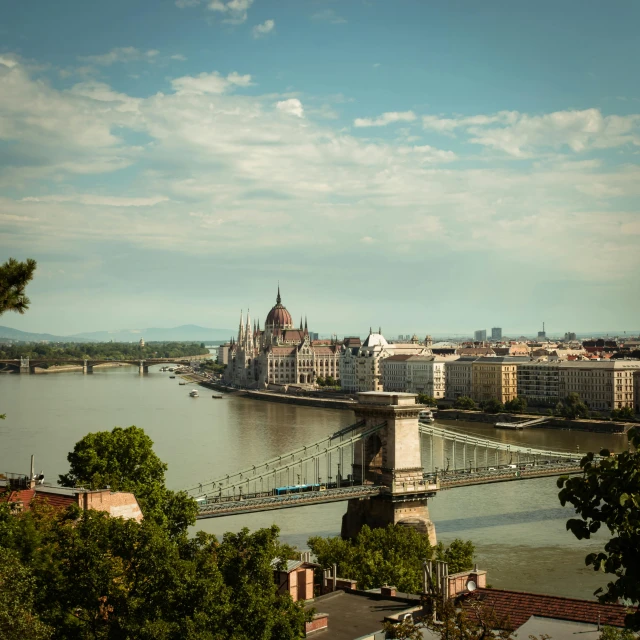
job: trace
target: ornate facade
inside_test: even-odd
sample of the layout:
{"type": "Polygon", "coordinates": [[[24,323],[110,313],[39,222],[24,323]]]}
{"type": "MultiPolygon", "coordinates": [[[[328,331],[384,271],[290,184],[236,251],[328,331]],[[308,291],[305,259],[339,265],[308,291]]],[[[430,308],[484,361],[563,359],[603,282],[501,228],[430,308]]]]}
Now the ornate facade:
{"type": "Polygon", "coordinates": [[[298,329],[294,327],[291,314],[282,303],[279,287],[275,304],[268,314],[262,331],[259,322],[253,326],[248,312],[246,322],[241,314],[237,340],[233,341],[229,350],[229,362],[224,374],[225,381],[238,386],[252,388],[263,388],[269,385],[313,385],[318,377],[339,379],[339,347],[334,341],[310,340],[306,319],[303,326],[302,318],[298,329]]]}

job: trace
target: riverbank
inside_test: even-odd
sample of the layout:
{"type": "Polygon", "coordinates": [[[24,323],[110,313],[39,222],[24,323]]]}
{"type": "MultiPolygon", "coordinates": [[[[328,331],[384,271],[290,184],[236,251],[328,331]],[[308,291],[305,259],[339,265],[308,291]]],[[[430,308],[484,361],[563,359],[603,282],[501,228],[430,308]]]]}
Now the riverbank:
{"type": "MultiPolygon", "coordinates": [[[[553,429],[568,430],[615,434],[626,434],[629,429],[638,424],[636,423],[582,419],[570,420],[563,418],[549,416],[549,421],[526,428],[528,429],[553,429]]],[[[514,423],[537,419],[544,417],[538,414],[512,414],[508,413],[490,414],[484,412],[455,409],[440,409],[438,413],[438,420],[492,423],[501,422],[514,423]]]]}

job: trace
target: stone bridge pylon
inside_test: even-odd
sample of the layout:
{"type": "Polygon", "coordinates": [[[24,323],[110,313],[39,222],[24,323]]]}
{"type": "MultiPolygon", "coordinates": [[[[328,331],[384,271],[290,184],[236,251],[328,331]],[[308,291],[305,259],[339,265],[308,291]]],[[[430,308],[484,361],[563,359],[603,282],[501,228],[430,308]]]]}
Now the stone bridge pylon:
{"type": "Polygon", "coordinates": [[[365,499],[349,499],[347,511],[342,520],[342,538],[354,538],[365,524],[373,528],[384,527],[391,523],[411,527],[428,536],[431,543],[435,545],[436,541],[435,527],[430,518],[427,499],[436,495],[437,485],[428,483],[423,475],[418,415],[423,406],[416,404],[416,395],[408,393],[378,392],[358,393],[358,404],[354,409],[357,419],[364,422],[359,431],[363,431],[384,423],[384,428],[362,441],[362,446],[355,447],[352,473],[357,484],[363,480],[383,487],[380,495],[365,499]]]}

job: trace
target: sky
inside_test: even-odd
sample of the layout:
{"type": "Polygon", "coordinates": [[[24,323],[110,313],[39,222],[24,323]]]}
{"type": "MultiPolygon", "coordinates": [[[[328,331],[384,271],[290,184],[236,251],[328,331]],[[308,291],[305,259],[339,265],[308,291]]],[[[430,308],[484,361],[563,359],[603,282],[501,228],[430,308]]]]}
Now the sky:
{"type": "Polygon", "coordinates": [[[640,85],[638,81],[640,4],[636,0],[539,2],[431,0],[111,0],[5,1],[0,24],[0,259],[35,257],[39,268],[27,291],[33,304],[25,315],[5,314],[0,323],[26,331],[58,333],[196,324],[217,328],[236,328],[241,308],[264,321],[280,283],[283,301],[295,318],[306,313],[311,331],[365,334],[372,325],[386,333],[453,334],[501,325],[505,332],[537,332],[544,320],[548,332],[640,329],[640,85]]]}

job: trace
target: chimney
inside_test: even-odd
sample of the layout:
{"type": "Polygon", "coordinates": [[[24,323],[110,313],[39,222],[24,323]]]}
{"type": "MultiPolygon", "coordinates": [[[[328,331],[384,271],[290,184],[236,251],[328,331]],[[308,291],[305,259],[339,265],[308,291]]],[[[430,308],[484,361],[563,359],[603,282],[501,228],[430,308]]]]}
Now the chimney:
{"type": "Polygon", "coordinates": [[[35,478],[35,474],[34,455],[31,455],[31,463],[29,479],[29,488],[32,489],[35,487],[36,483],[35,478]]]}
{"type": "Polygon", "coordinates": [[[390,586],[386,585],[381,587],[381,595],[387,597],[395,597],[397,592],[397,588],[394,586],[390,586]]]}

